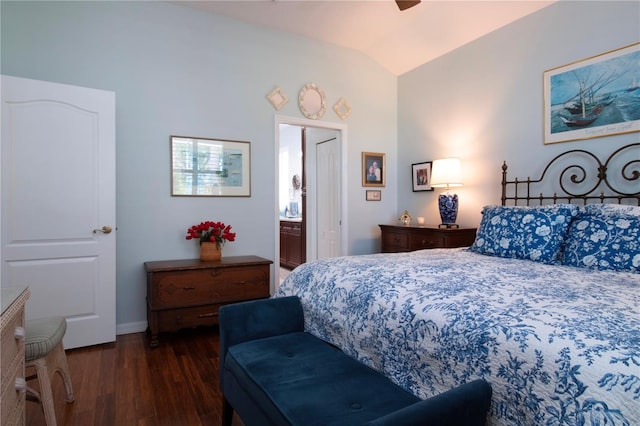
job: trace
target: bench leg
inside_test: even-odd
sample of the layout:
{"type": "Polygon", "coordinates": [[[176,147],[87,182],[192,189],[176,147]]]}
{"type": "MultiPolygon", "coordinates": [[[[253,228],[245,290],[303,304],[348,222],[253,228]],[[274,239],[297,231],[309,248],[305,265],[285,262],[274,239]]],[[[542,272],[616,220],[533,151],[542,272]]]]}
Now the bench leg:
{"type": "Polygon", "coordinates": [[[233,408],[229,402],[228,402],[224,396],[223,397],[222,418],[222,426],[231,426],[232,424],[233,412],[234,412],[233,408]]]}

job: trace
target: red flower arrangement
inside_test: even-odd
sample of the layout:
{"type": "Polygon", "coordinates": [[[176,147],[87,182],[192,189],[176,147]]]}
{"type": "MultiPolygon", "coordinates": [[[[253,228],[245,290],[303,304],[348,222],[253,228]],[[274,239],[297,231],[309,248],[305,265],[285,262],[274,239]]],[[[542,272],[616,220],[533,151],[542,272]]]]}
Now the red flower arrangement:
{"type": "Polygon", "coordinates": [[[218,248],[222,246],[227,241],[234,241],[237,233],[231,232],[231,225],[226,225],[222,222],[205,221],[188,229],[186,237],[187,240],[198,239],[200,244],[204,242],[215,242],[218,248]]]}

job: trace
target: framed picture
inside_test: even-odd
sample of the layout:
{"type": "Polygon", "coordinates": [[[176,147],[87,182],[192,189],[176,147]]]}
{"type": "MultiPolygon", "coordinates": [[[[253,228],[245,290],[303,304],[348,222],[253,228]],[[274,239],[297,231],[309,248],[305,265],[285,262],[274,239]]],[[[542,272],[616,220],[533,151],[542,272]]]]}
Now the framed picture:
{"type": "Polygon", "coordinates": [[[380,201],[381,199],[381,190],[367,190],[366,193],[366,201],[380,201]]]}
{"type": "Polygon", "coordinates": [[[544,143],[549,144],[574,140],[588,139],[624,133],[636,132],[640,131],[640,69],[640,42],[596,56],[546,71],[543,78],[544,88],[544,143]]]}
{"type": "Polygon", "coordinates": [[[413,192],[426,191],[432,191],[435,189],[431,187],[431,173],[432,161],[417,163],[412,164],[412,186],[413,192]]]}
{"type": "Polygon", "coordinates": [[[362,152],[362,186],[367,187],[384,187],[386,182],[386,157],[384,153],[362,152]]]}
{"type": "Polygon", "coordinates": [[[251,195],[250,168],[250,142],[176,136],[171,136],[171,196],[204,196],[239,197],[251,195]]]}

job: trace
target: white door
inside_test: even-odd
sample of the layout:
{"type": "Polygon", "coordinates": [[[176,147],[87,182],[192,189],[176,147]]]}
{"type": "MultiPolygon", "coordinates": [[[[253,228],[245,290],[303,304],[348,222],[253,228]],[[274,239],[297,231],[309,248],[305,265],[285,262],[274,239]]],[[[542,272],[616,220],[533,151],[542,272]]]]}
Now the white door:
{"type": "Polygon", "coordinates": [[[2,109],[1,232],[2,286],[27,285],[32,293],[26,307],[26,319],[58,315],[67,317],[68,326],[64,341],[66,349],[115,341],[115,231],[115,203],[115,94],[111,92],[6,76],[2,76],[1,87],[2,109]]]}
{"type": "Polygon", "coordinates": [[[316,143],[316,198],[317,220],[317,259],[323,259],[341,256],[341,155],[340,143],[336,137],[326,141],[316,143]]]}

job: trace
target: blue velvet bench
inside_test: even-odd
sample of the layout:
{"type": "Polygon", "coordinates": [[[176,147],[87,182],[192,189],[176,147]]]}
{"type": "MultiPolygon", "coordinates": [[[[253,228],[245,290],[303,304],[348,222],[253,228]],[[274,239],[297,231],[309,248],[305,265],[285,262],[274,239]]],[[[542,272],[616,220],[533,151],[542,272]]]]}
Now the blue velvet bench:
{"type": "Polygon", "coordinates": [[[231,426],[234,409],[247,426],[282,425],[407,425],[484,425],[492,391],[489,384],[482,380],[471,382],[426,400],[421,400],[396,385],[385,377],[329,344],[305,332],[302,305],[297,297],[285,297],[224,305],[219,311],[220,347],[220,385],[223,396],[222,426],[231,426]]]}

